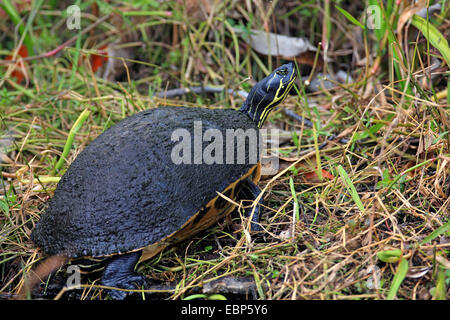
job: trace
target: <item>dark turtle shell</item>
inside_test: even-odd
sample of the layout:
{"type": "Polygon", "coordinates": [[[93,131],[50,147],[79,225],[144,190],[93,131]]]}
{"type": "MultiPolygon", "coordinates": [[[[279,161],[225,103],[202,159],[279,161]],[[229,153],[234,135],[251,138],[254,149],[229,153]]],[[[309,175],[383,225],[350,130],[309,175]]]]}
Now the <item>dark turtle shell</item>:
{"type": "MultiPolygon", "coordinates": [[[[260,158],[260,136],[256,124],[241,112],[230,109],[219,109],[215,110],[183,107],[161,107],[138,113],[121,121],[101,134],[78,155],[60,181],[46,211],[36,226],[31,236],[32,240],[47,254],[62,255],[72,258],[84,256],[103,256],[128,252],[155,245],[174,234],[182,227],[186,229],[196,227],[189,220],[196,215],[197,221],[214,199],[222,200],[216,192],[222,192],[255,170],[253,143],[246,139],[244,161],[238,162],[238,145],[239,137],[245,137],[249,129],[257,132],[256,161],[260,158]],[[223,164],[206,164],[204,160],[199,163],[189,163],[174,164],[172,151],[182,142],[171,137],[176,129],[182,129],[192,137],[189,141],[193,155],[199,141],[204,151],[212,142],[205,139],[196,140],[201,128],[202,136],[210,128],[223,134],[223,164]],[[230,146],[225,138],[228,130],[238,136],[234,141],[233,163],[226,162],[225,156],[230,146]]],[[[229,196],[234,197],[234,188],[229,196]]],[[[218,211],[208,209],[209,213],[218,211]]]]}

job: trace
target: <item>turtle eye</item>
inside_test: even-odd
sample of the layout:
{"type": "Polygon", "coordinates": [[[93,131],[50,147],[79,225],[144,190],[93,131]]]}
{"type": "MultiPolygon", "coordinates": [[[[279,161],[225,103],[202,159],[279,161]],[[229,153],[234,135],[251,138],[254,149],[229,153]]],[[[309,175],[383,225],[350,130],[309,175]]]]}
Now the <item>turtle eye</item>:
{"type": "Polygon", "coordinates": [[[288,74],[288,70],[286,69],[280,69],[282,70],[278,70],[276,73],[277,75],[282,76],[286,76],[288,74]]]}

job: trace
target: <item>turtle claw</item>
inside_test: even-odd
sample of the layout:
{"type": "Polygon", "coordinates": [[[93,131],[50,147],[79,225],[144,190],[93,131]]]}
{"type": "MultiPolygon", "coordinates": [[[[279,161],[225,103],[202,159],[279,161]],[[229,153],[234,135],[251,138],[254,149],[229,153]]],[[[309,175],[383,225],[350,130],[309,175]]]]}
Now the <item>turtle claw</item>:
{"type": "MultiPolygon", "coordinates": [[[[136,273],[132,274],[127,273],[122,275],[117,275],[113,280],[111,284],[109,280],[106,281],[102,278],[102,284],[106,286],[120,288],[118,289],[135,290],[140,288],[145,282],[145,277],[141,275],[136,273]]],[[[129,291],[117,290],[111,289],[107,291],[107,292],[110,297],[115,300],[124,300],[130,293],[129,291]]]]}
{"type": "MultiPolygon", "coordinates": [[[[134,273],[134,268],[141,255],[141,252],[133,252],[131,253],[117,256],[112,259],[105,268],[102,278],[101,283],[106,286],[129,290],[135,290],[145,284],[145,277],[135,272],[134,273]]],[[[129,292],[120,290],[108,290],[108,293],[111,298],[117,300],[121,300],[125,299],[129,292]]]]}

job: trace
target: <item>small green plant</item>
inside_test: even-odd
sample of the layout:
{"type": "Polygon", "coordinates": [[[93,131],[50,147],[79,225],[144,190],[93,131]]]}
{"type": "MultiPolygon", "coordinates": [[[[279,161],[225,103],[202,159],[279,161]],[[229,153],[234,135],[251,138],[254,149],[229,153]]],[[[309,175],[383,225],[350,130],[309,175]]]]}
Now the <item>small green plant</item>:
{"type": "Polygon", "coordinates": [[[382,261],[386,263],[398,263],[398,265],[389,289],[387,297],[388,300],[393,300],[396,296],[399,289],[408,271],[408,260],[403,257],[403,252],[399,249],[394,249],[392,250],[384,250],[377,253],[377,257],[382,261]]]}
{"type": "Polygon", "coordinates": [[[387,168],[383,170],[382,175],[382,180],[378,181],[377,184],[377,189],[387,188],[387,187],[391,186],[392,188],[402,190],[404,186],[404,182],[406,181],[407,177],[406,175],[402,175],[398,180],[394,182],[394,179],[392,179],[389,173],[389,171],[387,168]]]}

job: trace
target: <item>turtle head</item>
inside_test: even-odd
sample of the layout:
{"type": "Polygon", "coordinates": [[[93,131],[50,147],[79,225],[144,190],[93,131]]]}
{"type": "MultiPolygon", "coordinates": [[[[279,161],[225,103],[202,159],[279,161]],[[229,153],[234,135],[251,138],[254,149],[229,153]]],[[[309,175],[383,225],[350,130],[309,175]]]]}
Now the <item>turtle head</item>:
{"type": "Polygon", "coordinates": [[[294,62],[290,62],[281,66],[276,69],[268,76],[256,84],[251,90],[246,100],[240,110],[240,111],[245,113],[261,128],[267,116],[274,107],[283,102],[291,89],[296,78],[296,70],[294,62]]]}

